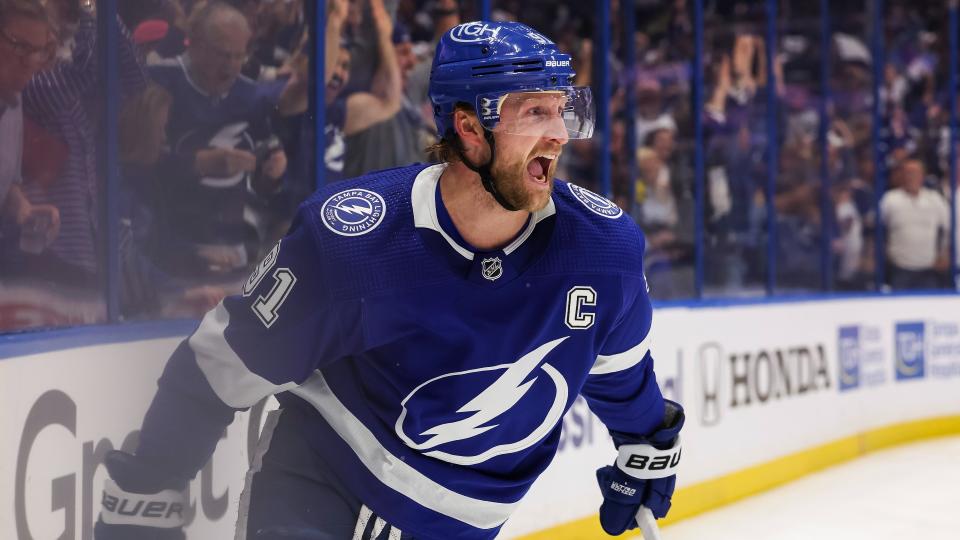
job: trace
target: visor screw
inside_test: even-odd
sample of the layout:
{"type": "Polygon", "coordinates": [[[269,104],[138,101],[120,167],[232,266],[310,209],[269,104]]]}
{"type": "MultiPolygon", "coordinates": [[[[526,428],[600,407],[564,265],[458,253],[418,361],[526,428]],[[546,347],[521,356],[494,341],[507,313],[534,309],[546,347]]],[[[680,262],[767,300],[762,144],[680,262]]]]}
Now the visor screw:
{"type": "Polygon", "coordinates": [[[551,79],[551,84],[554,84],[554,86],[557,82],[557,78],[556,76],[552,76],[551,79]]]}
{"type": "Polygon", "coordinates": [[[485,46],[484,45],[481,49],[481,54],[488,54],[489,52],[489,47],[485,46]]]}

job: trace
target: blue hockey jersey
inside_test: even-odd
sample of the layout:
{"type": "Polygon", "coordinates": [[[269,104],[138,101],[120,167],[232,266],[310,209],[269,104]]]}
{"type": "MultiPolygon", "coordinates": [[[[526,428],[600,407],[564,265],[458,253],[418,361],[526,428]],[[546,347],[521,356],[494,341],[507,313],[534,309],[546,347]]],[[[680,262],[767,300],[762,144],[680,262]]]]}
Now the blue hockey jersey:
{"type": "Polygon", "coordinates": [[[632,434],[651,433],[663,419],[664,407],[649,352],[651,309],[642,268],[643,236],[629,217],[607,200],[573,184],[557,181],[550,204],[532,215],[522,232],[502,250],[477,252],[458,235],[439,197],[439,179],[445,165],[419,165],[380,172],[327,187],[302,205],[290,231],[258,267],[239,295],[225,299],[172,355],[144,423],[138,453],[173,473],[191,478],[207,459],[234,413],[276,393],[283,407],[298,409],[299,429],[341,482],[381,518],[419,539],[492,539],[555,454],[564,414],[580,393],[609,429],[632,434]]]}
{"type": "Polygon", "coordinates": [[[256,153],[256,145],[272,136],[270,121],[286,83],[285,79],[264,84],[240,76],[224,95],[209,95],[194,82],[188,69],[189,57],[185,55],[150,67],[150,77],[171,94],[173,99],[166,131],[170,146],[159,164],[160,178],[154,203],[158,214],[160,247],[157,254],[166,267],[177,265],[174,269],[180,273],[192,271],[199,264],[182,263],[180,259],[192,260],[185,251],[195,249],[194,244],[240,244],[248,238],[250,230],[243,217],[251,174],[243,171],[229,177],[199,177],[195,170],[196,155],[199,150],[218,148],[239,150],[256,153]]]}

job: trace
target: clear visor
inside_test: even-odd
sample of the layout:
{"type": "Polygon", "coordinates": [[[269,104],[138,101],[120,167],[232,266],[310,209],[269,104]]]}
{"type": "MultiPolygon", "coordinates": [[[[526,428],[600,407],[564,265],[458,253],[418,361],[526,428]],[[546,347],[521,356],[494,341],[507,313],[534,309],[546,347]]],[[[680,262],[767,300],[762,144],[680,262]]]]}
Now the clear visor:
{"type": "Polygon", "coordinates": [[[484,94],[477,97],[477,107],[478,115],[483,126],[492,131],[535,137],[549,137],[575,139],[589,139],[592,135],[595,123],[595,110],[590,87],[563,87],[539,90],[529,90],[521,92],[484,94]]]}

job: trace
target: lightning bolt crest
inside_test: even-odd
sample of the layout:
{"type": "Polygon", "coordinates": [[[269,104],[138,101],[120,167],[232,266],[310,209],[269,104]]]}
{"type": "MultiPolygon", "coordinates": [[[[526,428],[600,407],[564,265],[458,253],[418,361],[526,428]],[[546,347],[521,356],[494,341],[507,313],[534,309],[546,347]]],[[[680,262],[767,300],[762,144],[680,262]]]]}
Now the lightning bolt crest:
{"type": "Polygon", "coordinates": [[[544,344],[525,355],[509,366],[496,381],[459,409],[458,413],[474,413],[463,419],[434,426],[420,434],[421,436],[432,435],[427,441],[415,446],[420,450],[426,450],[450,442],[472,438],[496,427],[500,424],[485,425],[507,411],[519,402],[536,381],[537,377],[524,381],[538,366],[550,351],[567,338],[565,337],[544,344]]]}
{"type": "MultiPolygon", "coordinates": [[[[235,149],[240,147],[244,141],[252,145],[249,134],[245,133],[249,125],[247,122],[239,122],[224,126],[210,138],[208,143],[211,148],[216,148],[235,149]]],[[[230,177],[221,178],[219,177],[203,177],[200,182],[202,185],[216,189],[226,189],[235,186],[246,179],[247,173],[242,171],[230,177]]]]}
{"type": "Polygon", "coordinates": [[[214,148],[237,148],[242,141],[245,132],[249,124],[246,122],[239,122],[223,126],[210,140],[210,146],[214,148]]]}
{"type": "Polygon", "coordinates": [[[358,214],[362,216],[367,216],[372,215],[372,209],[368,207],[360,205],[355,204],[351,205],[341,205],[334,207],[348,214],[358,214]]]}

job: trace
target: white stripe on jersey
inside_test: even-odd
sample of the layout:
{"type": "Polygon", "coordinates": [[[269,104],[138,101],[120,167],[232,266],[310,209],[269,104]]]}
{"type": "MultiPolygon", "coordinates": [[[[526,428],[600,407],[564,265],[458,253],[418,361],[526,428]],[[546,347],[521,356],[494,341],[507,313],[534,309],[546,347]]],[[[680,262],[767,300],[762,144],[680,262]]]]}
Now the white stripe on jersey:
{"type": "Polygon", "coordinates": [[[509,255],[523,244],[532,234],[537,224],[556,213],[556,207],[552,197],[545,207],[535,212],[529,221],[528,225],[520,236],[503,249],[505,254],[509,255]]]}
{"type": "Polygon", "coordinates": [[[437,184],[441,175],[447,166],[446,164],[438,164],[426,168],[418,174],[414,181],[414,185],[411,194],[411,201],[414,217],[414,225],[419,228],[427,228],[438,232],[447,242],[451,247],[467,260],[473,260],[474,254],[453,240],[440,225],[435,202],[437,184]]]}
{"type": "Polygon", "coordinates": [[[624,352],[612,355],[598,355],[594,365],[590,370],[589,375],[593,375],[606,374],[624,370],[632,367],[642,361],[650,349],[650,333],[648,333],[641,343],[624,352]]]}
{"type": "Polygon", "coordinates": [[[240,498],[235,540],[245,540],[247,531],[251,488],[254,475],[262,469],[263,457],[269,449],[275,429],[278,423],[281,410],[276,410],[268,413],[255,453],[252,465],[248,471],[245,480],[245,484],[240,498]]]}
{"type": "Polygon", "coordinates": [[[295,387],[296,383],[292,382],[281,385],[276,385],[257,374],[250,371],[225,339],[224,332],[231,317],[221,301],[215,309],[207,313],[196,332],[188,339],[188,344],[195,354],[197,363],[217,396],[227,405],[234,408],[242,408],[251,407],[263,398],[295,387]]]}
{"type": "Polygon", "coordinates": [[[363,534],[366,529],[369,519],[372,515],[372,511],[364,505],[362,505],[358,518],[353,536],[353,540],[363,540],[363,534]]]}
{"type": "MultiPolygon", "coordinates": [[[[454,250],[468,260],[473,260],[475,254],[455,242],[439,224],[436,205],[436,189],[440,177],[447,166],[446,164],[437,164],[423,169],[415,179],[411,194],[411,201],[414,217],[415,226],[419,228],[428,228],[440,234],[454,250]]],[[[556,207],[552,197],[546,206],[534,213],[527,226],[522,233],[516,239],[503,249],[504,253],[509,255],[518,248],[530,237],[538,223],[556,213],[556,207]]]]}
{"type": "Polygon", "coordinates": [[[336,432],[352,449],[364,466],[385,485],[421,505],[434,511],[478,528],[489,529],[497,527],[504,523],[520,503],[500,503],[473,498],[453,491],[432,480],[384,448],[369,429],[347,409],[331,390],[321,372],[317,371],[301,386],[290,391],[313,405],[336,432]]]}
{"type": "Polygon", "coordinates": [[[374,540],[379,537],[380,534],[383,530],[387,523],[380,517],[376,517],[369,539],[374,540]]]}

